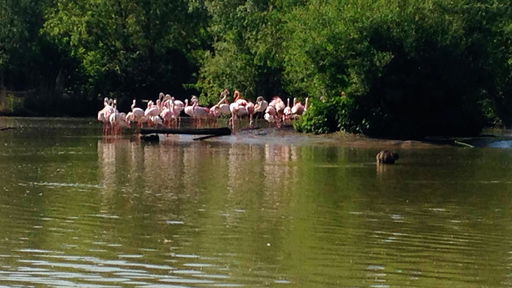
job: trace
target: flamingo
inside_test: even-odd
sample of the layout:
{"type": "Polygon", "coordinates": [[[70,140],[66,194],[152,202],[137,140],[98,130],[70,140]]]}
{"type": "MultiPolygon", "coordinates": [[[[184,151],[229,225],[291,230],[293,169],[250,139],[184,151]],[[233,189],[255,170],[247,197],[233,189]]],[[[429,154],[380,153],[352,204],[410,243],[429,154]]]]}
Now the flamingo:
{"type": "Polygon", "coordinates": [[[191,98],[190,102],[192,103],[190,104],[198,103],[199,101],[198,97],[196,95],[192,95],[191,98]]]}
{"type": "Polygon", "coordinates": [[[175,100],[174,97],[171,97],[171,106],[173,110],[173,114],[175,118],[177,121],[176,125],[179,126],[180,124],[180,115],[183,110],[184,110],[185,106],[185,104],[180,100],[175,100]]]}
{"type": "Polygon", "coordinates": [[[117,99],[114,99],[112,102],[111,108],[111,112],[108,119],[109,119],[109,121],[113,134],[116,134],[117,126],[117,122],[121,121],[119,112],[117,109],[117,99]]]}
{"type": "MultiPolygon", "coordinates": [[[[199,119],[199,122],[203,119],[207,118],[210,114],[210,109],[206,107],[199,106],[197,101],[192,105],[193,109],[192,114],[193,112],[193,117],[199,119]]],[[[200,123],[199,124],[200,126],[200,123]]]]}
{"type": "Polygon", "coordinates": [[[279,118],[275,107],[271,101],[271,105],[270,103],[265,111],[264,119],[268,122],[271,123],[277,123],[279,118]]]}
{"type": "Polygon", "coordinates": [[[136,103],[136,99],[134,99],[131,106],[131,110],[126,116],[127,121],[132,122],[136,122],[138,127],[141,128],[143,123],[145,119],[144,114],[144,110],[140,108],[136,107],[135,108],[136,103]]]}
{"type": "MultiPolygon", "coordinates": [[[[226,99],[227,101],[227,96],[224,92],[222,93],[221,94],[221,99],[217,104],[213,105],[210,109],[210,113],[212,117],[219,117],[222,115],[221,106],[222,105],[224,104],[224,108],[226,106],[225,103],[226,99]]],[[[227,106],[228,108],[228,112],[229,110],[229,106],[227,106]]]]}
{"type": "Polygon", "coordinates": [[[240,108],[239,103],[235,102],[234,102],[230,104],[229,109],[230,107],[231,116],[230,120],[232,128],[235,129],[235,121],[238,115],[240,108]]]}
{"type": "Polygon", "coordinates": [[[273,99],[269,105],[273,105],[275,107],[276,111],[279,115],[282,115],[284,112],[286,106],[285,105],[281,98],[278,96],[274,96],[273,99]]]}
{"type": "Polygon", "coordinates": [[[259,96],[258,98],[257,96],[255,107],[255,113],[264,113],[268,106],[268,102],[261,96],[259,96]]]}
{"type": "Polygon", "coordinates": [[[261,118],[264,115],[266,110],[268,106],[268,102],[261,96],[258,96],[256,100],[256,103],[254,107],[254,113],[256,117],[256,122],[259,117],[261,118]]]}
{"type": "Polygon", "coordinates": [[[155,117],[160,115],[159,102],[161,101],[157,100],[157,104],[155,105],[152,100],[148,102],[147,107],[145,111],[144,116],[148,119],[148,123],[152,125],[153,126],[159,124],[155,122],[156,118],[155,117]]]}
{"type": "Polygon", "coordinates": [[[228,89],[225,89],[221,95],[223,94],[223,99],[224,99],[223,103],[220,103],[219,106],[220,113],[223,115],[230,115],[231,113],[230,109],[229,108],[229,103],[227,99],[227,98],[229,95],[230,94],[228,89]]]}
{"type": "Polygon", "coordinates": [[[118,112],[117,109],[114,113],[110,114],[109,121],[111,126],[112,132],[115,135],[119,134],[121,128],[125,128],[129,126],[129,125],[126,119],[126,114],[123,112],[118,112]]]}
{"type": "Polygon", "coordinates": [[[242,98],[240,93],[237,89],[234,93],[235,98],[235,102],[231,103],[229,107],[232,115],[230,120],[233,127],[234,128],[235,123],[233,122],[237,119],[249,115],[250,121],[250,125],[252,125],[252,116],[254,113],[254,104],[242,98]]]}
{"type": "Polygon", "coordinates": [[[189,105],[189,100],[187,99],[185,99],[184,113],[191,117],[193,117],[193,106],[191,105],[189,105]]]}
{"type": "Polygon", "coordinates": [[[189,105],[189,99],[185,99],[184,113],[189,116],[192,120],[192,121],[194,125],[194,110],[193,105],[189,105]]]}
{"type": "Polygon", "coordinates": [[[255,106],[253,102],[247,101],[246,109],[249,116],[249,126],[252,127],[253,127],[253,118],[255,111],[255,106]]]}
{"type": "Polygon", "coordinates": [[[158,116],[160,113],[159,104],[160,106],[159,100],[157,100],[157,104],[155,104],[151,101],[148,102],[147,107],[144,114],[147,117],[158,116]]]}
{"type": "Polygon", "coordinates": [[[238,90],[234,92],[235,100],[235,102],[238,106],[238,111],[237,116],[242,117],[248,115],[249,113],[247,106],[249,102],[247,100],[243,99],[239,91],[238,90]]]}
{"type": "MultiPolygon", "coordinates": [[[[189,105],[189,100],[185,98],[185,103],[184,112],[193,119],[193,123],[198,121],[194,121],[199,118],[203,118],[205,116],[209,114],[209,110],[206,110],[209,108],[198,106],[197,98],[192,97],[191,99],[192,105],[189,105]]],[[[197,125],[197,123],[193,124],[197,125]]]]}
{"type": "Polygon", "coordinates": [[[163,125],[163,123],[162,118],[158,115],[154,116],[150,116],[149,119],[151,123],[155,126],[163,125]]]}
{"type": "Polygon", "coordinates": [[[290,98],[287,98],[287,104],[283,111],[283,122],[290,119],[292,114],[292,111],[290,105],[290,98]]]}
{"type": "Polygon", "coordinates": [[[305,109],[305,106],[300,102],[302,101],[296,101],[296,98],[294,98],[294,104],[292,108],[291,109],[292,114],[295,116],[300,116],[304,113],[305,109]]]}
{"type": "Polygon", "coordinates": [[[225,89],[220,95],[221,96],[221,100],[216,104],[210,108],[211,113],[213,117],[218,117],[222,115],[230,115],[231,113],[229,106],[230,106],[227,100],[227,98],[229,94],[229,90],[225,89]]]}
{"type": "Polygon", "coordinates": [[[97,119],[103,123],[103,132],[105,135],[108,131],[106,130],[109,128],[110,124],[110,115],[115,112],[115,110],[111,104],[114,101],[105,96],[104,101],[104,107],[98,112],[97,119]]]}
{"type": "Polygon", "coordinates": [[[265,113],[264,116],[264,118],[267,122],[272,123],[276,122],[276,118],[272,115],[269,113],[265,113]]]}
{"type": "Polygon", "coordinates": [[[174,109],[172,109],[170,101],[165,101],[163,108],[159,116],[161,117],[165,126],[170,127],[172,119],[174,118],[174,109]]]}
{"type": "Polygon", "coordinates": [[[266,114],[270,114],[269,115],[265,115],[265,119],[269,122],[274,123],[274,121],[277,125],[279,127],[284,115],[284,111],[286,107],[284,103],[280,97],[278,96],[274,96],[273,99],[268,105],[266,112],[266,114]],[[273,121],[268,121],[271,120],[273,121]]]}
{"type": "Polygon", "coordinates": [[[184,110],[185,105],[182,101],[178,100],[175,100],[174,97],[171,98],[173,107],[175,113],[173,114],[178,115],[184,110]]]}

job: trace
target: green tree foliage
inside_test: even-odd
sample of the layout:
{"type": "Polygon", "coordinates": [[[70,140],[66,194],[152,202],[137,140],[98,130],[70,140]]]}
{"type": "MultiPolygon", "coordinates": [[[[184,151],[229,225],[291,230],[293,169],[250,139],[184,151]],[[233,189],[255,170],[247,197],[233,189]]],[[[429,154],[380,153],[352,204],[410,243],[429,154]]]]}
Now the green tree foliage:
{"type": "MultiPolygon", "coordinates": [[[[495,61],[505,60],[494,51],[501,48],[493,42],[497,35],[488,28],[499,27],[506,17],[511,4],[500,4],[496,1],[404,1],[400,0],[386,1],[352,0],[331,2],[312,0],[308,5],[295,11],[288,26],[291,35],[287,43],[286,74],[290,90],[319,97],[338,98],[343,90],[351,100],[352,105],[339,105],[337,101],[327,101],[340,110],[350,108],[349,122],[338,117],[340,129],[380,136],[407,137],[420,137],[426,135],[466,135],[478,133],[485,123],[482,111],[485,105],[489,109],[488,94],[500,94],[492,90],[498,77],[493,74],[489,61],[496,57],[495,61]]],[[[307,129],[309,121],[305,118],[297,126],[307,131],[323,132],[313,129],[307,129]]],[[[507,67],[503,67],[504,75],[511,70],[507,67]]]]}
{"type": "Polygon", "coordinates": [[[7,86],[20,89],[32,88],[30,84],[40,77],[36,72],[39,72],[38,67],[42,62],[40,59],[44,51],[44,38],[40,37],[39,30],[43,24],[43,19],[42,10],[45,5],[46,1],[24,0],[17,1],[13,0],[0,0],[0,23],[1,27],[0,32],[0,86],[7,86]]]}
{"type": "Polygon", "coordinates": [[[298,130],[321,133],[341,130],[378,136],[407,137],[421,137],[427,135],[466,135],[478,133],[484,125],[497,122],[512,125],[512,4],[505,1],[491,0],[413,0],[350,0],[336,1],[314,0],[152,0],[131,1],[125,0],[0,0],[0,88],[15,90],[38,90],[30,100],[33,108],[44,111],[61,106],[71,115],[93,114],[104,96],[118,97],[120,103],[130,104],[132,98],[154,98],[161,90],[182,98],[201,91],[203,103],[215,103],[223,88],[238,89],[249,99],[261,95],[269,98],[275,95],[310,98],[312,104],[307,114],[295,125],[298,130]]]}
{"type": "Polygon", "coordinates": [[[206,0],[205,5],[210,16],[209,31],[213,39],[213,49],[206,51],[203,57],[198,85],[209,103],[216,102],[219,94],[224,88],[237,89],[247,96],[254,98],[259,95],[270,95],[283,93],[282,84],[282,64],[284,52],[282,48],[283,38],[284,15],[296,1],[262,0],[241,1],[243,0],[213,1],[206,0]]]}
{"type": "Polygon", "coordinates": [[[44,24],[44,10],[51,4],[50,0],[35,1],[31,0],[0,0],[0,89],[23,91],[25,96],[25,107],[29,113],[48,114],[49,110],[55,108],[55,104],[59,102],[54,96],[62,93],[65,83],[65,79],[62,68],[64,63],[70,59],[40,31],[44,24]]]}
{"type": "Polygon", "coordinates": [[[55,0],[55,5],[47,10],[48,19],[45,25],[45,31],[52,36],[55,41],[70,51],[72,56],[80,60],[88,79],[88,91],[94,95],[118,97],[127,100],[133,97],[148,98],[161,91],[179,94],[184,94],[183,84],[193,82],[193,73],[196,69],[191,52],[201,45],[204,36],[201,29],[202,13],[201,9],[189,9],[188,1],[170,1],[86,0],[71,1],[65,0],[55,0]]]}

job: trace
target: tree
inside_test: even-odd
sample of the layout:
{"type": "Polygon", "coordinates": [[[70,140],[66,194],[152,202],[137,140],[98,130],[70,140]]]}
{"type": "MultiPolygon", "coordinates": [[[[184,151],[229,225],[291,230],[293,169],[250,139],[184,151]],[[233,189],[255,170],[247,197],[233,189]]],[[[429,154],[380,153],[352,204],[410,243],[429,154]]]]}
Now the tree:
{"type": "Polygon", "coordinates": [[[491,72],[497,67],[489,66],[488,60],[496,56],[494,45],[481,40],[496,36],[489,32],[504,15],[499,10],[511,4],[499,4],[494,1],[469,2],[464,0],[447,2],[438,0],[420,1],[382,1],[354,0],[329,2],[318,0],[312,0],[303,8],[297,9],[289,21],[287,37],[286,77],[291,91],[326,98],[328,104],[337,105],[340,117],[337,127],[344,130],[378,136],[407,137],[419,138],[428,135],[473,135],[478,133],[485,124],[483,110],[494,80],[499,79],[491,72]],[[349,100],[336,101],[344,90],[349,100]],[[482,12],[490,22],[482,21],[482,12]],[[468,11],[478,12],[473,14],[461,13],[468,11]]]}
{"type": "Polygon", "coordinates": [[[71,55],[79,59],[88,79],[87,92],[99,98],[106,96],[118,97],[126,103],[133,98],[150,98],[162,91],[182,96],[186,92],[182,84],[193,82],[193,73],[196,69],[191,52],[202,45],[201,20],[195,18],[203,13],[198,9],[189,9],[188,1],[140,1],[136,2],[125,0],[80,0],[76,1],[56,0],[54,7],[48,10],[45,31],[60,45],[69,49],[71,55]]]}
{"type": "Polygon", "coordinates": [[[252,98],[260,95],[269,96],[285,93],[282,86],[283,57],[284,53],[282,45],[283,40],[282,29],[285,22],[283,15],[287,13],[294,5],[295,1],[263,0],[244,1],[238,0],[228,1],[204,1],[210,15],[209,30],[213,39],[213,49],[205,52],[201,67],[198,85],[207,99],[206,102],[212,103],[217,101],[218,94],[225,88],[238,89],[245,95],[252,98]]]}
{"type": "Polygon", "coordinates": [[[0,0],[0,25],[3,27],[0,30],[0,87],[8,87],[12,89],[22,89],[34,85],[34,79],[38,77],[35,68],[40,61],[38,61],[41,51],[41,47],[43,39],[39,36],[39,30],[43,22],[42,11],[45,1],[23,0],[18,1],[8,0],[0,0]]]}

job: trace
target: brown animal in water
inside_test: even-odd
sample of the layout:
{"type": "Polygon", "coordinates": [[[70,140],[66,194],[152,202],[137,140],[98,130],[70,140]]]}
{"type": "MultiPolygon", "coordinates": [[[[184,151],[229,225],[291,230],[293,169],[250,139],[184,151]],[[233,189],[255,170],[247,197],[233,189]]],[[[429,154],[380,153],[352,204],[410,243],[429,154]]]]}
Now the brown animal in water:
{"type": "Polygon", "coordinates": [[[378,164],[394,164],[397,159],[398,161],[399,157],[398,153],[386,150],[382,150],[384,151],[380,151],[376,156],[376,160],[378,164]]]}

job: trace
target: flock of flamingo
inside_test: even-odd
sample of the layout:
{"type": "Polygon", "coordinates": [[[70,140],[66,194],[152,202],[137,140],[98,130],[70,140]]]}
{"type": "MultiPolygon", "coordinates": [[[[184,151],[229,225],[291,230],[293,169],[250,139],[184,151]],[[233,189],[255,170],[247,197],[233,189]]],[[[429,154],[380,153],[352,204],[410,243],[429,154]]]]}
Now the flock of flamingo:
{"type": "Polygon", "coordinates": [[[243,98],[237,89],[233,94],[234,102],[228,103],[229,90],[225,89],[221,94],[221,98],[219,102],[211,107],[200,106],[197,96],[192,96],[190,100],[180,101],[168,94],[160,93],[158,98],[155,102],[148,100],[146,109],[136,107],[136,100],[134,100],[128,113],[118,112],[116,99],[104,98],[104,107],[98,113],[98,120],[102,122],[105,134],[118,134],[124,128],[129,128],[134,125],[139,128],[148,127],[159,127],[176,128],[180,127],[182,112],[190,117],[194,128],[199,128],[216,126],[217,121],[221,116],[229,119],[229,124],[234,130],[243,118],[249,118],[249,126],[253,127],[255,121],[262,118],[272,125],[279,127],[284,124],[288,124],[305,113],[308,105],[307,97],[304,104],[294,97],[292,106],[288,97],[286,105],[279,96],[274,96],[269,103],[261,96],[257,97],[256,104],[243,98]]]}

